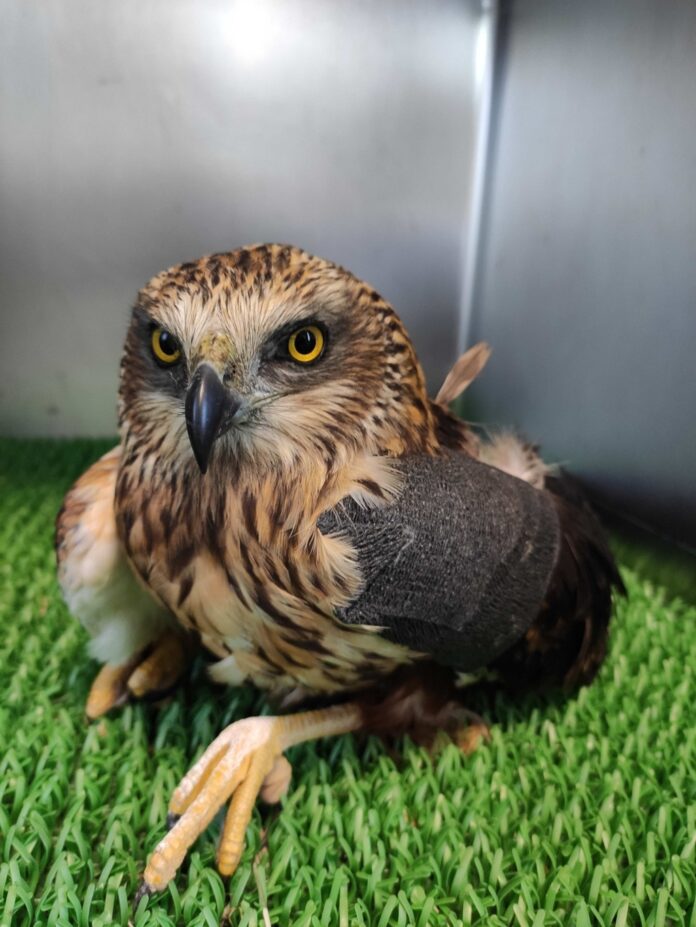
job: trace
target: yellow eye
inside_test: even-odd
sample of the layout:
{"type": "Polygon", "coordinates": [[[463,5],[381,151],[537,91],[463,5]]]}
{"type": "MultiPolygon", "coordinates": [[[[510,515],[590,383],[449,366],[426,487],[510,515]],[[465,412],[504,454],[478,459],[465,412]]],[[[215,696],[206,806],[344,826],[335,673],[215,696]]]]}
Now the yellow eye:
{"type": "Polygon", "coordinates": [[[178,340],[168,331],[160,327],[156,327],[152,332],[151,341],[151,347],[154,355],[158,362],[165,365],[172,365],[181,358],[181,351],[178,340]]]}
{"type": "Polygon", "coordinates": [[[313,325],[300,328],[290,336],[287,345],[288,353],[293,360],[305,364],[310,363],[318,358],[323,352],[325,341],[323,333],[319,327],[313,325]]]}

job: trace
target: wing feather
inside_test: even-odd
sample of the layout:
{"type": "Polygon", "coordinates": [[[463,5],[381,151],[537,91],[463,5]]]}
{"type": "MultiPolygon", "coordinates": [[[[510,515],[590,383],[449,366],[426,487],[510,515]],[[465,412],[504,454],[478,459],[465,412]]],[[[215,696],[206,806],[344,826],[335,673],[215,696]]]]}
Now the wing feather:
{"type": "Polygon", "coordinates": [[[118,445],[102,457],[81,476],[67,494],[56,520],[56,552],[59,582],[69,610],[83,625],[91,636],[90,653],[101,662],[121,663],[159,636],[171,622],[168,611],[137,581],[118,538],[114,510],[114,493],[121,451],[118,445]]]}

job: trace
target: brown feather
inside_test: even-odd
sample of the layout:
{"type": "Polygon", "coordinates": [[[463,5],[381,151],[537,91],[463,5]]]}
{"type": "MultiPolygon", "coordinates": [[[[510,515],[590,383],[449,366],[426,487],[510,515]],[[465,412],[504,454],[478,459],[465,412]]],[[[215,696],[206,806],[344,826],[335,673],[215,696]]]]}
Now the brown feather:
{"type": "Polygon", "coordinates": [[[490,346],[484,342],[479,342],[460,356],[447,375],[435,399],[436,404],[447,406],[466,390],[473,380],[481,373],[492,353],[490,346]]]}
{"type": "Polygon", "coordinates": [[[625,589],[598,519],[588,504],[577,484],[567,474],[546,477],[546,491],[550,492],[558,512],[561,528],[561,546],[556,566],[551,578],[543,608],[527,635],[495,662],[492,667],[507,686],[512,688],[559,684],[568,689],[591,682],[605,656],[612,608],[612,593],[625,594],[625,589]]]}

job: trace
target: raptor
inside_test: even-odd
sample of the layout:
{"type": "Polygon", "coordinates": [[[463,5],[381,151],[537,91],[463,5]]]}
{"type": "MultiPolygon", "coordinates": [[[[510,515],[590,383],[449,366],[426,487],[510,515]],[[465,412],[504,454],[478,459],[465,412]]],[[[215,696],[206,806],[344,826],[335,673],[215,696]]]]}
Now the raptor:
{"type": "Polygon", "coordinates": [[[217,863],[223,875],[235,871],[257,794],[276,800],[288,786],[290,770],[283,751],[298,742],[349,731],[426,734],[441,728],[454,732],[468,724],[461,683],[484,675],[504,686],[577,685],[591,681],[605,654],[612,590],[622,586],[597,520],[570,481],[545,467],[533,448],[509,434],[485,441],[447,408],[484,365],[488,351],[480,344],[460,358],[435,399],[430,399],[413,345],[395,311],[375,290],[340,267],[290,246],[259,245],[178,265],[158,275],[141,290],[133,309],[121,363],[119,399],[120,443],[76,481],[56,521],[59,579],[69,607],[91,634],[91,653],[104,664],[88,697],[87,714],[94,718],[129,698],[170,688],[185,670],[193,639],[214,656],[211,677],[226,685],[252,684],[267,692],[285,713],[238,721],[222,731],[181,782],[170,800],[170,829],[150,857],[143,877],[145,891],[161,890],[175,874],[191,844],[228,801],[217,863]],[[308,700],[321,707],[288,713],[308,700]]]}

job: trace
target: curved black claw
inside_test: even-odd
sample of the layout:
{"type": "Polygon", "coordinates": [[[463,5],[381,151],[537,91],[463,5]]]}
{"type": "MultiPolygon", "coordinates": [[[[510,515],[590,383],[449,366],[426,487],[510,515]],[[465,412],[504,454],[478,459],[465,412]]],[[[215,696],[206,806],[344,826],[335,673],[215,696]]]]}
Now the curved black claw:
{"type": "Polygon", "coordinates": [[[167,831],[170,831],[180,819],[181,815],[169,812],[166,819],[166,827],[167,831]]]}
{"type": "Polygon", "coordinates": [[[155,890],[144,881],[140,883],[134,898],[133,907],[134,912],[137,911],[140,902],[144,897],[148,898],[154,894],[155,890]]]}

